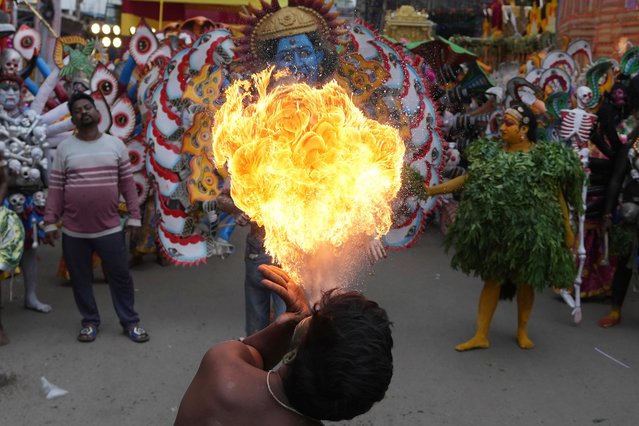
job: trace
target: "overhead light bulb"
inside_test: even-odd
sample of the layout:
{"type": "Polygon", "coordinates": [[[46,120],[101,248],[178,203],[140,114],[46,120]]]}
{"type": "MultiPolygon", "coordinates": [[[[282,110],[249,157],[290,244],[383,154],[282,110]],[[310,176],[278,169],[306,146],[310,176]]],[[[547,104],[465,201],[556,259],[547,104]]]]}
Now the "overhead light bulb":
{"type": "Polygon", "coordinates": [[[129,30],[130,34],[132,35],[136,33],[136,27],[132,26],[131,26],[129,30]]]}
{"type": "Polygon", "coordinates": [[[115,37],[113,40],[112,45],[113,43],[113,47],[118,48],[120,48],[122,44],[122,42],[120,38],[119,37],[115,37]]]}
{"type": "Polygon", "coordinates": [[[100,31],[100,25],[97,23],[93,23],[90,28],[91,33],[94,34],[98,34],[100,31]]]}
{"type": "Polygon", "coordinates": [[[105,34],[110,34],[111,30],[111,28],[108,24],[104,24],[103,26],[102,24],[102,32],[105,34]]]}
{"type": "Polygon", "coordinates": [[[101,41],[101,42],[104,47],[109,47],[111,44],[111,39],[108,37],[103,37],[101,41]]]}
{"type": "Polygon", "coordinates": [[[117,36],[118,34],[119,36],[121,31],[120,26],[116,25],[115,25],[113,27],[113,34],[117,36]]]}

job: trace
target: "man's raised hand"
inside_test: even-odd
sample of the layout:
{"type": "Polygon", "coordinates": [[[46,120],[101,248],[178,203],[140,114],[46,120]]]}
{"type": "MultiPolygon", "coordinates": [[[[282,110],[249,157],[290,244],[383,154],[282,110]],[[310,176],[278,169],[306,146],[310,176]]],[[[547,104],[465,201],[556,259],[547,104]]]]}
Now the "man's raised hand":
{"type": "Polygon", "coordinates": [[[297,321],[311,315],[311,310],[306,296],[302,287],[292,280],[286,272],[280,268],[272,265],[261,265],[257,268],[264,277],[261,282],[266,288],[275,293],[284,301],[287,307],[286,313],[282,317],[288,314],[294,315],[297,321]]]}

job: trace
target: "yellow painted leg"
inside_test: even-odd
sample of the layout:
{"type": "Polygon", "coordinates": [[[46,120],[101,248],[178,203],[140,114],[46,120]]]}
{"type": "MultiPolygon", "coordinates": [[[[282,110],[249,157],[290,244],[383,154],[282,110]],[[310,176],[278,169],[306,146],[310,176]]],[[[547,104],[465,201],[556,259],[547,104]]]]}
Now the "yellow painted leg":
{"type": "Polygon", "coordinates": [[[480,295],[477,320],[477,326],[475,335],[469,340],[456,346],[455,349],[458,351],[463,351],[486,348],[490,346],[488,338],[488,333],[493,315],[499,301],[500,289],[500,285],[497,281],[487,280],[485,283],[480,295]]]}
{"type": "Polygon", "coordinates": [[[517,291],[518,319],[517,336],[517,341],[521,349],[532,349],[535,345],[533,341],[528,337],[527,328],[528,322],[531,314],[535,296],[533,287],[529,285],[520,285],[517,291]]]}

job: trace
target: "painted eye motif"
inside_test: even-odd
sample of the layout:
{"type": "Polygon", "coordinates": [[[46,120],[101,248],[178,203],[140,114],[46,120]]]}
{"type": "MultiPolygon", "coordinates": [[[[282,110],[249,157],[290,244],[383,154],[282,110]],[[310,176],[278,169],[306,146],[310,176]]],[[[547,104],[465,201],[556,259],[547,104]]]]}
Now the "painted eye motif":
{"type": "Polygon", "coordinates": [[[137,65],[144,68],[148,63],[151,55],[159,46],[157,39],[151,29],[143,22],[138,27],[134,35],[132,36],[129,50],[137,65]]]}
{"type": "Polygon", "coordinates": [[[13,45],[28,62],[34,55],[37,55],[41,48],[41,43],[42,43],[40,34],[32,28],[22,24],[13,37],[13,45]]]}
{"type": "Polygon", "coordinates": [[[142,54],[148,53],[150,49],[151,44],[149,40],[146,38],[141,38],[141,39],[137,41],[136,47],[138,51],[142,54]]]}
{"type": "Polygon", "coordinates": [[[91,78],[91,88],[92,92],[100,92],[104,97],[109,105],[113,104],[116,101],[118,84],[116,76],[102,64],[98,64],[91,78]]]}
{"type": "Polygon", "coordinates": [[[33,37],[31,36],[26,36],[20,40],[20,46],[25,49],[29,49],[30,48],[34,45],[35,41],[33,37]]]}

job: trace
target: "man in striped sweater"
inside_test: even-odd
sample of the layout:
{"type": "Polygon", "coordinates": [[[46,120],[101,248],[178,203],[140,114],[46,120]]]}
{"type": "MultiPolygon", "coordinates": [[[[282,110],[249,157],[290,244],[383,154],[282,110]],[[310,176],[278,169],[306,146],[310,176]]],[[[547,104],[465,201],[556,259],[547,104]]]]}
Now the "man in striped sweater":
{"type": "Polygon", "coordinates": [[[59,238],[57,224],[62,223],[62,243],[63,255],[70,274],[75,301],[82,317],[82,328],[78,337],[78,341],[89,342],[95,340],[100,322],[100,318],[92,287],[92,253],[96,252],[102,260],[109,284],[114,307],[126,336],[135,342],[149,341],[149,335],[138,324],[139,318],[134,308],[134,285],[128,266],[128,255],[118,208],[120,193],[124,197],[129,215],[126,227],[140,227],[140,210],[127,150],[122,141],[113,136],[101,133],[98,128],[100,115],[91,96],[83,93],[76,93],[69,99],[68,104],[72,120],[76,127],[76,133],[58,145],[50,177],[50,183],[44,219],[47,236],[46,240],[51,244],[59,238]]]}

